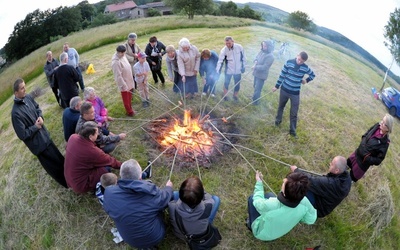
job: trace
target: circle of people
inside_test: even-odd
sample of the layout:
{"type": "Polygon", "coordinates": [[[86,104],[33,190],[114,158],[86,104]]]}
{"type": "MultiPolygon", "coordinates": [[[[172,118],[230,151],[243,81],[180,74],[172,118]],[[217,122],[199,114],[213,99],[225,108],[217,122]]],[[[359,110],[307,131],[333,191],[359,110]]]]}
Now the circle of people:
{"type": "MultiPolygon", "coordinates": [[[[11,115],[15,133],[38,159],[48,174],[61,185],[79,194],[90,193],[95,194],[106,212],[114,221],[120,235],[130,246],[140,248],[153,248],[164,239],[166,231],[163,216],[164,211],[167,207],[174,234],[187,242],[206,234],[216,215],[220,204],[219,197],[206,192],[200,179],[195,176],[187,178],[181,185],[179,191],[173,191],[173,184],[169,179],[163,189],[148,180],[152,175],[151,161],[143,171],[137,160],[132,159],[122,162],[109,155],[115,148],[118,142],[126,137],[125,133],[115,134],[109,131],[109,122],[113,120],[108,114],[103,101],[92,87],[85,87],[79,63],[79,54],[65,42],[60,58],[60,63],[53,58],[51,50],[46,53],[47,59],[44,70],[57,102],[64,110],[62,119],[66,146],[65,159],[53,142],[45,126],[41,109],[32,96],[26,93],[24,79],[16,79],[13,88],[15,97],[11,115]],[[120,168],[119,177],[110,171],[120,168]],[[84,103],[79,96],[79,88],[83,91],[84,103]]],[[[326,175],[313,175],[294,166],[290,167],[291,171],[283,181],[281,190],[276,197],[273,192],[264,193],[262,172],[256,171],[254,193],[248,198],[248,217],[244,223],[257,239],[265,241],[274,240],[286,234],[299,223],[312,224],[319,218],[329,215],[349,193],[352,182],[357,182],[372,165],[380,165],[384,159],[390,143],[389,135],[393,126],[393,117],[386,113],[381,122],[373,125],[362,137],[359,146],[347,159],[342,156],[333,157],[326,175]]],[[[228,36],[224,39],[225,45],[219,53],[205,49],[201,52],[185,38],[180,39],[178,51],[171,45],[166,46],[155,37],[151,37],[143,53],[136,43],[137,35],[131,32],[125,44],[117,46],[111,65],[127,116],[136,114],[131,105],[133,91],[138,90],[144,109],[150,105],[148,75],[150,70],[155,84],[165,84],[165,79],[161,70],[162,56],[167,53],[166,61],[168,76],[173,83],[173,91],[191,99],[198,92],[197,77],[198,71],[204,84],[202,95],[209,95],[215,98],[215,86],[223,67],[225,76],[222,99],[228,100],[230,79],[234,79],[233,100],[237,101],[240,88],[241,75],[245,72],[246,60],[243,47],[228,36]]],[[[274,125],[280,126],[286,102],[291,101],[289,134],[296,139],[297,114],[299,106],[301,85],[314,80],[315,74],[305,62],[309,58],[306,52],[301,52],[293,59],[287,60],[272,91],[280,89],[279,104],[274,125]]],[[[270,40],[262,41],[260,51],[255,58],[251,71],[254,77],[253,104],[257,105],[270,68],[274,61],[274,43],[270,40]]]]}

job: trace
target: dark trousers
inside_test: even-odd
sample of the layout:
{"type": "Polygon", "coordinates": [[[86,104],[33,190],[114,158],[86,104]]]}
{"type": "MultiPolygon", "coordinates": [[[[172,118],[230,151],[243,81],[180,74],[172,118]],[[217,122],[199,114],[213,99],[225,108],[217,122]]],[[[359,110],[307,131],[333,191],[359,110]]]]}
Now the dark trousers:
{"type": "Polygon", "coordinates": [[[80,67],[78,67],[80,66],[76,67],[77,73],[78,71],[79,79],[79,85],[82,91],[83,89],[84,91],[85,86],[84,84],[83,77],[80,67]]]}
{"type": "Polygon", "coordinates": [[[254,78],[254,91],[253,98],[254,104],[258,104],[260,96],[261,96],[262,89],[264,85],[265,81],[265,80],[255,77],[254,78]]]}
{"type": "Polygon", "coordinates": [[[60,152],[54,143],[51,141],[50,145],[42,152],[37,155],[38,159],[45,170],[49,175],[61,185],[66,188],[68,188],[64,175],[64,157],[60,152]]]}
{"type": "MultiPolygon", "coordinates": [[[[259,212],[256,209],[253,204],[253,195],[251,195],[248,199],[248,210],[250,226],[249,224],[250,227],[254,221],[255,220],[260,216],[259,212]]],[[[267,199],[273,197],[277,197],[271,192],[267,193],[263,196],[267,199]]]]}
{"type": "Polygon", "coordinates": [[[282,120],[283,112],[286,104],[290,99],[290,105],[291,103],[290,110],[290,134],[295,135],[296,135],[297,120],[297,116],[299,108],[300,102],[300,94],[297,95],[291,94],[282,89],[280,90],[279,105],[275,122],[276,124],[280,124],[282,120]]]}
{"type": "Polygon", "coordinates": [[[208,93],[208,90],[211,94],[215,94],[215,85],[216,81],[218,78],[214,76],[215,77],[208,77],[207,75],[206,79],[206,83],[203,88],[203,92],[206,93],[208,93]]]}
{"type": "Polygon", "coordinates": [[[154,83],[158,83],[158,80],[157,75],[160,79],[161,83],[165,83],[165,79],[161,70],[161,69],[159,70],[151,70],[152,72],[153,80],[154,78],[154,83]]]}
{"type": "Polygon", "coordinates": [[[60,100],[60,98],[58,94],[58,88],[56,87],[51,87],[52,91],[54,94],[56,98],[58,104],[61,105],[60,100]]]}

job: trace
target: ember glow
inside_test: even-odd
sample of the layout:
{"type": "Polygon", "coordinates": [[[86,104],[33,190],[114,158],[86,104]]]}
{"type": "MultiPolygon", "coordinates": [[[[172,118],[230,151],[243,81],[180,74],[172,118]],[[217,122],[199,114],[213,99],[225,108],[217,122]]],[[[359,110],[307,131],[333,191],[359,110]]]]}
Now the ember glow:
{"type": "Polygon", "coordinates": [[[184,117],[182,121],[176,120],[172,127],[164,133],[164,137],[162,141],[161,140],[161,145],[168,147],[172,145],[178,150],[177,154],[184,155],[188,153],[196,156],[201,155],[208,156],[212,153],[213,149],[213,142],[212,138],[213,134],[211,130],[207,131],[203,130],[200,123],[198,119],[192,119],[190,110],[184,110],[184,117]]]}

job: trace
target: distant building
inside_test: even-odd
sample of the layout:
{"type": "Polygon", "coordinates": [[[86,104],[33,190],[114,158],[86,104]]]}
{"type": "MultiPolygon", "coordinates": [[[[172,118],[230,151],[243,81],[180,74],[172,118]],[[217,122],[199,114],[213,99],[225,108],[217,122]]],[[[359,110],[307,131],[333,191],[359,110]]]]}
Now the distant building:
{"type": "Polygon", "coordinates": [[[151,8],[158,10],[162,15],[172,15],[172,7],[165,6],[164,2],[156,2],[150,3],[143,5],[137,6],[134,1],[126,1],[122,3],[112,4],[106,6],[104,12],[106,14],[113,14],[119,19],[131,19],[148,17],[148,10],[151,8]]]}
{"type": "Polygon", "coordinates": [[[113,14],[119,19],[127,19],[131,18],[133,11],[137,6],[135,2],[133,1],[126,1],[122,3],[111,4],[106,6],[104,12],[104,14],[113,14]]]}

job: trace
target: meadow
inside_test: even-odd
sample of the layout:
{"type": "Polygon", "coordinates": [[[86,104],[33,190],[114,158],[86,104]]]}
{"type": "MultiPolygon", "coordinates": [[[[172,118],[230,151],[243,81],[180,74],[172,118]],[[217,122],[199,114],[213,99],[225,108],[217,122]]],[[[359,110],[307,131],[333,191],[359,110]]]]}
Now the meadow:
{"type": "MultiPolygon", "coordinates": [[[[302,249],[319,245],[324,249],[395,249],[400,245],[399,228],[399,187],[397,183],[400,144],[398,140],[399,123],[396,117],[388,153],[383,163],[370,169],[364,178],[353,185],[349,195],[329,216],[318,220],[314,225],[298,225],[288,234],[272,242],[263,242],[255,239],[245,226],[244,221],[247,216],[247,199],[254,189],[256,168],[264,173],[265,191],[279,192],[283,179],[289,171],[288,164],[321,174],[327,173],[330,161],[337,155],[348,157],[358,145],[362,135],[388,111],[380,101],[372,98],[371,87],[380,88],[384,73],[348,50],[312,34],[295,31],[285,27],[243,19],[223,17],[197,17],[193,20],[171,16],[127,21],[76,33],[46,46],[25,57],[0,74],[2,101],[0,112],[0,132],[3,142],[0,156],[0,249],[131,249],[126,243],[115,244],[110,231],[114,224],[93,195],[77,195],[63,188],[48,176],[36,158],[16,136],[12,128],[10,115],[13,99],[10,88],[17,77],[23,77],[27,83],[28,92],[40,88],[44,93],[36,99],[44,113],[45,123],[61,153],[66,152],[61,120],[62,110],[56,103],[43,72],[46,51],[51,49],[57,58],[66,40],[81,53],[81,60],[94,64],[95,74],[84,74],[85,85],[94,87],[105,103],[112,117],[118,118],[109,127],[113,133],[126,132],[128,136],[111,155],[122,161],[134,158],[144,167],[148,160],[154,160],[152,181],[162,188],[170,177],[176,190],[187,176],[200,175],[207,192],[221,197],[221,205],[214,222],[224,238],[216,249],[302,249]],[[139,96],[134,96],[133,106],[138,114],[127,120],[111,69],[111,58],[118,44],[124,43],[130,31],[138,34],[137,43],[143,51],[150,36],[156,35],[164,44],[177,46],[180,39],[184,36],[199,49],[209,48],[219,53],[226,35],[230,35],[246,49],[247,65],[241,84],[238,102],[221,102],[223,76],[217,84],[217,99],[198,96],[192,100],[185,100],[185,107],[198,113],[201,108],[213,111],[214,119],[228,117],[238,130],[237,146],[215,159],[209,168],[198,167],[182,168],[170,164],[171,159],[163,155],[157,158],[162,152],[152,146],[143,128],[148,120],[155,119],[166,112],[179,116],[184,112],[180,109],[173,109],[181,98],[172,91],[172,83],[168,80],[165,87],[156,85],[150,80],[150,107],[143,110],[139,96]],[[276,57],[263,90],[259,106],[249,105],[253,91],[253,79],[250,68],[263,40],[272,39],[279,41],[289,41],[292,58],[304,49],[309,55],[308,64],[316,74],[315,80],[302,87],[297,140],[289,136],[289,109],[285,110],[281,127],[274,127],[279,92],[271,92],[285,61],[276,57]]],[[[185,244],[174,236],[168,225],[166,239],[159,245],[159,249],[186,249],[185,244]]],[[[395,85],[394,80],[388,79],[387,85],[395,85]]],[[[275,55],[280,47],[276,44],[275,55]]],[[[167,75],[164,61],[163,72],[167,75]]]]}

